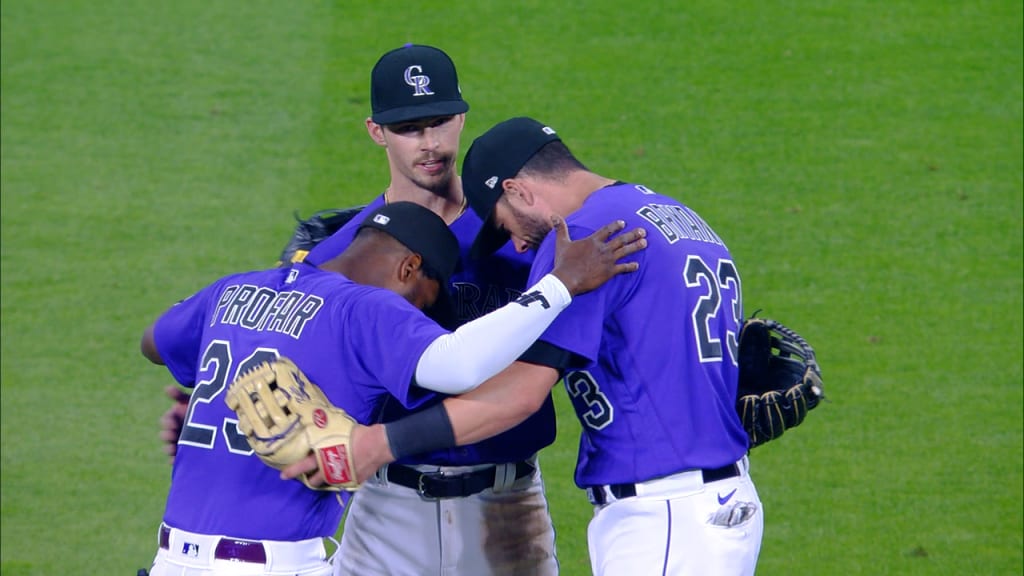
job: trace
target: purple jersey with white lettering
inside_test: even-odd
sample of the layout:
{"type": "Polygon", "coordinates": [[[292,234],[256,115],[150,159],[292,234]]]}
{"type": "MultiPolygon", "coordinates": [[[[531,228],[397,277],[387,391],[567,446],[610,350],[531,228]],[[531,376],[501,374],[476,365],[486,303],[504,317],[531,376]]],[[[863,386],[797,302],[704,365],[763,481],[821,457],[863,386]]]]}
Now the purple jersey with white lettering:
{"type": "MultiPolygon", "coordinates": [[[[462,267],[451,277],[453,296],[460,325],[503,306],[518,297],[527,286],[526,280],[534,257],[533,251],[520,255],[509,242],[489,258],[474,260],[469,257],[469,250],[483,222],[473,210],[467,210],[449,226],[459,242],[462,267]]],[[[403,464],[415,463],[456,466],[515,461],[527,458],[554,441],[556,431],[554,406],[550,395],[539,411],[517,426],[501,434],[475,444],[438,451],[401,460],[403,464]]],[[[320,243],[307,256],[305,261],[318,265],[338,255],[349,245],[366,214],[384,204],[383,195],[373,200],[364,210],[333,235],[320,243]]],[[[384,410],[383,421],[394,421],[411,412],[398,402],[389,401],[384,410]]],[[[429,403],[439,402],[444,398],[439,396],[429,403]]]]}
{"type": "Polygon", "coordinates": [[[225,388],[238,374],[280,354],[294,360],[331,401],[362,423],[376,422],[385,398],[394,398],[413,408],[432,398],[432,393],[412,385],[417,361],[430,343],[447,332],[394,292],[355,283],[340,274],[302,263],[283,268],[237,274],[221,279],[166,311],[155,324],[154,337],[159,354],[179,384],[195,387],[178,444],[164,520],[170,526],[197,533],[229,535],[233,537],[290,541],[334,535],[349,495],[310,490],[297,480],[281,481],[279,474],[256,457],[237,428],[237,418],[224,401],[225,388]]]}
{"type": "MultiPolygon", "coordinates": [[[[673,199],[634,184],[617,183],[593,192],[580,208],[566,219],[572,239],[583,238],[616,219],[625,220],[627,230],[643,226],[647,231],[648,248],[627,259],[639,262],[638,272],[617,276],[597,290],[577,296],[540,339],[572,353],[573,362],[564,376],[565,385],[583,427],[575,478],[578,487],[639,482],[691,469],[719,467],[740,459],[747,450],[747,438],[735,409],[737,381],[736,336],[742,316],[740,280],[727,247],[697,214],[673,199]]],[[[554,235],[550,233],[540,246],[531,274],[532,283],[553,269],[554,235]]]]}

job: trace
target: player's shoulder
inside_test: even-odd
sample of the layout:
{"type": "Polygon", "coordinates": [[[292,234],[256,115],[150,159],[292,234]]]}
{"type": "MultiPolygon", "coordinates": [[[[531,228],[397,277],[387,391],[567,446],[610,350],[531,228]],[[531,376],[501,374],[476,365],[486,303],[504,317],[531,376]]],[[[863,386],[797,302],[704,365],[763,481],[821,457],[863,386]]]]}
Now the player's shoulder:
{"type": "Polygon", "coordinates": [[[353,230],[361,225],[366,216],[372,211],[384,205],[386,200],[383,194],[376,197],[362,207],[362,209],[347,221],[339,230],[353,230]]]}
{"type": "Polygon", "coordinates": [[[641,185],[620,181],[616,182],[595,191],[587,198],[578,210],[567,217],[566,221],[571,229],[575,228],[581,231],[592,232],[617,219],[624,219],[638,207],[642,204],[647,195],[648,189],[641,185]]]}
{"type": "Polygon", "coordinates": [[[281,275],[282,269],[275,267],[276,268],[256,269],[232,273],[222,277],[210,285],[210,287],[243,284],[261,286],[269,283],[281,275]]]}
{"type": "Polygon", "coordinates": [[[395,292],[388,289],[356,282],[339,273],[317,269],[310,271],[304,282],[300,281],[295,283],[296,289],[309,289],[314,290],[320,295],[333,301],[339,306],[345,307],[356,305],[367,308],[382,306],[395,308],[413,307],[406,299],[395,292]]]}

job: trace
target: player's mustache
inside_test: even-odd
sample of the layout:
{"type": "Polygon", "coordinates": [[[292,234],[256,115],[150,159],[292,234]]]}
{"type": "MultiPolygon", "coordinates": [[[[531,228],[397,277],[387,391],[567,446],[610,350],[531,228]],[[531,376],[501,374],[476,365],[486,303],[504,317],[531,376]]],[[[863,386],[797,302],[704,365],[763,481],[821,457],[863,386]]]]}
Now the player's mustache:
{"type": "Polygon", "coordinates": [[[452,156],[448,155],[429,154],[416,160],[416,164],[421,164],[433,161],[448,164],[452,156]]]}

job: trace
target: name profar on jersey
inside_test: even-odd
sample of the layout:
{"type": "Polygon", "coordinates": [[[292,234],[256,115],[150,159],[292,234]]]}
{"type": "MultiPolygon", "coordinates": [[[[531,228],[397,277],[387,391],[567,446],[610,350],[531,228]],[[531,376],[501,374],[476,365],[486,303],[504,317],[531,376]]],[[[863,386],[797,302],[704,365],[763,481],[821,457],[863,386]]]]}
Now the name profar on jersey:
{"type": "Polygon", "coordinates": [[[260,287],[250,284],[237,284],[227,286],[220,295],[215,313],[211,317],[210,326],[217,324],[236,325],[250,330],[283,333],[295,339],[299,338],[304,328],[323,307],[324,301],[321,297],[294,290],[278,291],[265,287],[260,287]]]}

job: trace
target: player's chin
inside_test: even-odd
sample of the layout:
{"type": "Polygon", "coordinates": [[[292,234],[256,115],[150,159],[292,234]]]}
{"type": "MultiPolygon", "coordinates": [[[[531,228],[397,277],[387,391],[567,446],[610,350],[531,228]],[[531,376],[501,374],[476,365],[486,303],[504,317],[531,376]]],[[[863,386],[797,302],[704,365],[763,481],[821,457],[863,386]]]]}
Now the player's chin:
{"type": "Polygon", "coordinates": [[[424,189],[432,191],[436,194],[442,196],[448,196],[453,176],[452,172],[445,172],[435,175],[430,175],[422,174],[415,180],[417,185],[424,189]]]}

